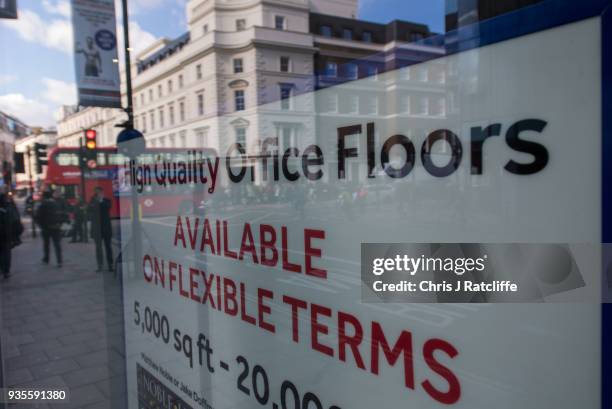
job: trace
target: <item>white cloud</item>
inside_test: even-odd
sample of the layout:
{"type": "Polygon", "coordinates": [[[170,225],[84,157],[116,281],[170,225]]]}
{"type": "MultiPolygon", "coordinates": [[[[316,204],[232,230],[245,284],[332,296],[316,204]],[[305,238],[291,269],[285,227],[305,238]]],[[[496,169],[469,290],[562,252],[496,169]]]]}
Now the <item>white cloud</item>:
{"type": "MultiPolygon", "coordinates": [[[[129,25],[130,42],[130,46],[132,49],[132,56],[134,56],[154,42],[157,38],[156,36],[149,32],[145,30],[135,21],[131,21],[129,25]]],[[[117,34],[120,44],[119,50],[123,50],[123,26],[118,24],[117,30],[118,28],[117,34]]],[[[123,58],[123,55],[120,55],[120,58],[123,58]]]]}
{"type": "Polygon", "coordinates": [[[45,10],[50,13],[60,15],[64,17],[70,17],[71,13],[71,8],[70,3],[66,0],[55,1],[47,0],[42,0],[42,4],[45,10]]]}
{"type": "Polygon", "coordinates": [[[16,93],[14,94],[10,94],[0,95],[0,110],[4,111],[18,118],[26,123],[26,124],[34,126],[50,126],[55,124],[55,122],[51,108],[48,105],[35,100],[26,98],[23,94],[16,93]]]}
{"type": "Polygon", "coordinates": [[[15,20],[2,20],[0,23],[11,29],[15,30],[21,38],[27,41],[36,43],[70,54],[72,51],[72,45],[73,39],[72,27],[68,20],[60,20],[56,19],[48,22],[44,21],[38,14],[29,10],[25,9],[20,11],[19,19],[15,20]]]}
{"type": "Polygon", "coordinates": [[[6,74],[8,75],[0,75],[0,85],[5,85],[13,82],[17,80],[17,77],[14,75],[10,75],[6,74]]]}
{"type": "Polygon", "coordinates": [[[75,83],[70,83],[59,80],[48,78],[43,78],[42,81],[44,88],[41,94],[41,97],[50,102],[60,105],[72,105],[76,104],[77,100],[76,86],[75,83]]]}

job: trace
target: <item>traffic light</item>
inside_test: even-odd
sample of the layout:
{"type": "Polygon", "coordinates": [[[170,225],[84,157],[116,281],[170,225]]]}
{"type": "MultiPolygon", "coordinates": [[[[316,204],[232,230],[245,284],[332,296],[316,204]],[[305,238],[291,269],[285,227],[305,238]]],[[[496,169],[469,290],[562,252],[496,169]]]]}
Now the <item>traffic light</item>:
{"type": "Polygon", "coordinates": [[[86,166],[91,169],[97,167],[97,131],[93,129],[86,129],[85,132],[85,148],[84,157],[86,162],[86,166]]]}
{"type": "Polygon", "coordinates": [[[34,143],[34,150],[36,165],[36,173],[39,174],[43,172],[43,166],[48,164],[47,151],[47,145],[38,143],[34,143]]]}

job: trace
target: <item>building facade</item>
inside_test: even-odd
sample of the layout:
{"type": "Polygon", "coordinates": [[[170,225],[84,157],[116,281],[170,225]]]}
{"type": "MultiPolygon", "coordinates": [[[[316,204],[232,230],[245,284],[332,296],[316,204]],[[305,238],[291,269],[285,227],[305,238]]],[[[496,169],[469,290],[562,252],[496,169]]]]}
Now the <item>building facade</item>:
{"type": "Polygon", "coordinates": [[[57,124],[57,146],[79,146],[79,141],[83,139],[85,129],[95,129],[97,132],[97,144],[102,147],[107,146],[114,146],[116,143],[116,137],[119,131],[116,125],[125,120],[126,116],[121,110],[112,108],[63,106],[61,117],[57,124]]]}
{"type": "MultiPolygon", "coordinates": [[[[382,24],[357,20],[358,0],[190,0],[186,7],[189,31],[173,40],[160,39],[136,56],[133,62],[134,112],[136,129],[142,130],[149,148],[210,148],[227,155],[236,142],[248,153],[258,151],[265,139],[274,138],[280,153],[293,146],[303,148],[316,139],[318,115],[376,115],[401,108],[424,115],[446,113],[446,104],[443,89],[446,74],[443,67],[436,73],[414,71],[412,80],[418,84],[416,94],[409,96],[388,91],[394,84],[358,81],[353,89],[345,87],[320,99],[314,91],[366,78],[376,79],[377,75],[444,55],[444,48],[430,40],[434,35],[426,25],[398,21],[382,24]],[[435,87],[426,87],[430,81],[435,87]]],[[[77,146],[84,129],[97,129],[99,146],[112,146],[118,130],[114,126],[126,117],[120,110],[104,108],[86,108],[68,113],[58,124],[58,145],[77,146]]]]}
{"type": "Polygon", "coordinates": [[[16,118],[0,111],[0,171],[2,176],[0,179],[0,185],[12,185],[14,182],[14,146],[17,139],[27,136],[30,132],[30,128],[25,124],[16,118]]]}
{"type": "Polygon", "coordinates": [[[23,154],[23,161],[24,165],[23,172],[15,174],[16,187],[17,189],[31,192],[39,189],[46,174],[46,165],[37,160],[36,149],[37,145],[45,145],[47,150],[53,147],[57,144],[57,131],[54,129],[32,128],[30,135],[18,139],[15,144],[15,152],[23,154]]]}

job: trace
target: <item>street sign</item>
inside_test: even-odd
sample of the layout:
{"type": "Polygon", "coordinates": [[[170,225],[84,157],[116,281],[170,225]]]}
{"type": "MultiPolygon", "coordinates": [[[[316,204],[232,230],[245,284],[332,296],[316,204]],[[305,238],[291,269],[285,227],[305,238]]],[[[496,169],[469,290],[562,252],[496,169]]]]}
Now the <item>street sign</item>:
{"type": "Polygon", "coordinates": [[[76,79],[78,90],[78,104],[84,106],[113,107],[121,107],[119,70],[117,62],[117,48],[115,6],[115,0],[72,0],[72,18],[74,34],[74,52],[76,79]]]}

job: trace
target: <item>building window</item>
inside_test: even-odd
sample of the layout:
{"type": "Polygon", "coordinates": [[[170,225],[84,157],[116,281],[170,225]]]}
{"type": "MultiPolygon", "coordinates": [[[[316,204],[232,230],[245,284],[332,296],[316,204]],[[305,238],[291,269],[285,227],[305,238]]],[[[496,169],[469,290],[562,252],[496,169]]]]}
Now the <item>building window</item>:
{"type": "Polygon", "coordinates": [[[155,122],[154,111],[150,111],[150,126],[152,132],[155,128],[155,122]]]}
{"type": "Polygon", "coordinates": [[[209,29],[209,28],[208,24],[204,24],[203,29],[203,35],[206,35],[208,33],[209,29]]]}
{"type": "Polygon", "coordinates": [[[178,77],[178,82],[179,90],[181,87],[182,89],[184,85],[183,76],[181,73],[178,77]]]}
{"type": "Polygon", "coordinates": [[[418,77],[418,80],[422,82],[427,82],[428,80],[428,72],[427,68],[423,67],[420,67],[422,68],[419,68],[417,73],[418,77]]]}
{"type": "Polygon", "coordinates": [[[444,116],[446,113],[446,101],[444,97],[439,97],[437,98],[436,98],[432,101],[433,103],[431,107],[431,114],[435,116],[444,116]]]}
{"type": "Polygon", "coordinates": [[[378,68],[374,66],[367,66],[366,70],[367,74],[367,78],[368,77],[373,80],[376,80],[378,75],[378,68]]]}
{"type": "Polygon", "coordinates": [[[286,84],[284,84],[280,86],[281,108],[283,110],[287,110],[291,109],[291,103],[292,85],[286,84]]]}
{"type": "Polygon", "coordinates": [[[181,131],[179,135],[179,140],[180,146],[178,147],[183,147],[183,148],[187,146],[186,137],[186,133],[185,131],[181,131]]]}
{"type": "Polygon", "coordinates": [[[408,114],[410,114],[411,110],[411,100],[410,95],[406,94],[402,96],[400,100],[400,112],[408,114]]]}
{"type": "Polygon", "coordinates": [[[415,111],[414,113],[418,115],[427,115],[429,111],[429,101],[427,97],[425,96],[415,96],[416,101],[415,106],[415,111]]]}
{"type": "Polygon", "coordinates": [[[179,104],[179,119],[181,122],[185,121],[185,106],[184,101],[180,101],[179,104]]]}
{"type": "Polygon", "coordinates": [[[208,134],[208,128],[200,128],[195,130],[196,135],[196,139],[195,144],[200,147],[209,147],[208,134]]]}
{"type": "Polygon", "coordinates": [[[320,34],[325,37],[332,37],[332,30],[330,26],[324,25],[320,27],[320,34]]]}
{"type": "Polygon", "coordinates": [[[288,148],[296,145],[294,128],[291,126],[281,126],[277,128],[277,136],[282,147],[281,149],[284,150],[288,149],[288,148]]]}
{"type": "Polygon", "coordinates": [[[198,114],[200,116],[204,115],[205,108],[204,105],[204,94],[205,93],[201,92],[197,94],[197,98],[198,114]]]}
{"type": "Polygon", "coordinates": [[[164,126],[164,112],[163,108],[160,107],[158,113],[159,111],[159,118],[160,128],[163,128],[164,126]]]}
{"type": "Polygon", "coordinates": [[[362,41],[367,43],[371,43],[372,41],[372,33],[368,31],[364,31],[362,34],[362,41]]]}
{"type": "Polygon", "coordinates": [[[170,148],[174,148],[175,146],[175,136],[176,135],[173,134],[169,135],[169,146],[170,148]]]}
{"type": "Polygon", "coordinates": [[[279,15],[275,16],[275,28],[278,30],[285,30],[286,28],[286,20],[284,16],[277,16],[279,15]]]}
{"type": "Polygon", "coordinates": [[[235,90],[234,93],[235,105],[235,109],[236,111],[240,111],[245,110],[245,99],[244,90],[235,90]]]}
{"type": "Polygon", "coordinates": [[[173,84],[172,80],[168,80],[167,86],[168,88],[168,92],[169,94],[173,92],[173,84]]]}
{"type": "Polygon", "coordinates": [[[333,113],[337,113],[338,111],[338,94],[333,93],[329,93],[328,98],[328,112],[333,113]]]}
{"type": "Polygon", "coordinates": [[[350,63],[346,65],[346,77],[349,79],[358,79],[358,67],[355,63],[350,63]]]}
{"type": "Polygon", "coordinates": [[[162,86],[160,83],[158,86],[158,97],[162,97],[163,95],[163,91],[162,86]]]}
{"type": "Polygon", "coordinates": [[[147,132],[147,127],[146,114],[142,114],[141,118],[142,120],[142,129],[143,133],[146,132],[147,132]]]}
{"type": "Polygon", "coordinates": [[[423,39],[424,37],[422,33],[413,32],[409,34],[409,41],[413,42],[417,42],[423,39]]]}
{"type": "Polygon", "coordinates": [[[141,104],[139,105],[144,106],[145,104],[145,96],[144,92],[140,94],[141,104]]]}
{"type": "Polygon", "coordinates": [[[325,66],[325,76],[330,77],[336,77],[337,75],[337,64],[333,62],[327,62],[325,66]]]}
{"type": "Polygon", "coordinates": [[[352,40],[353,36],[353,33],[351,29],[344,28],[342,34],[342,38],[346,40],[352,40]]]}
{"type": "Polygon", "coordinates": [[[367,112],[369,114],[378,114],[378,99],[376,96],[372,96],[368,99],[367,112]]]}
{"type": "Polygon", "coordinates": [[[244,127],[237,127],[235,129],[236,143],[241,144],[241,146],[246,148],[246,128],[244,127]]]}
{"type": "Polygon", "coordinates": [[[152,102],[153,100],[153,90],[151,89],[149,89],[149,102],[152,102]]]}
{"type": "Polygon", "coordinates": [[[359,99],[357,95],[349,95],[347,101],[347,113],[352,114],[358,114],[359,112],[359,99]]]}
{"type": "Polygon", "coordinates": [[[233,69],[234,73],[242,73],[243,71],[243,59],[241,58],[237,58],[233,59],[233,69]]]}
{"type": "Polygon", "coordinates": [[[198,80],[202,79],[202,68],[201,64],[198,64],[196,67],[196,77],[198,80]]]}
{"type": "Polygon", "coordinates": [[[246,20],[244,19],[237,19],[236,22],[236,31],[242,31],[246,29],[246,20]]]}
{"type": "Polygon", "coordinates": [[[174,106],[175,105],[171,104],[167,107],[169,107],[169,124],[170,126],[174,125],[175,121],[174,112],[174,106]]]}
{"type": "Polygon", "coordinates": [[[280,59],[280,71],[283,72],[290,72],[290,58],[286,56],[281,56],[280,59]]]}

